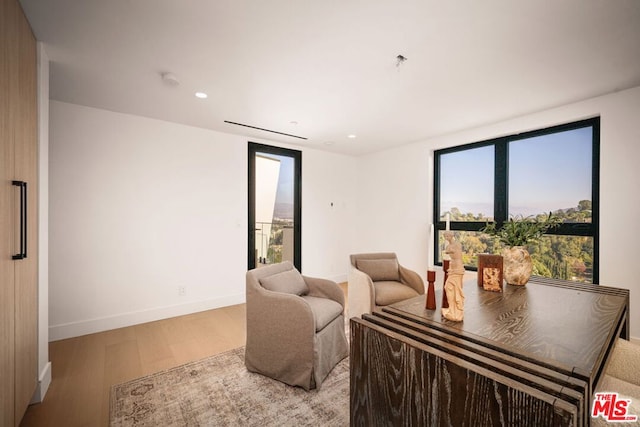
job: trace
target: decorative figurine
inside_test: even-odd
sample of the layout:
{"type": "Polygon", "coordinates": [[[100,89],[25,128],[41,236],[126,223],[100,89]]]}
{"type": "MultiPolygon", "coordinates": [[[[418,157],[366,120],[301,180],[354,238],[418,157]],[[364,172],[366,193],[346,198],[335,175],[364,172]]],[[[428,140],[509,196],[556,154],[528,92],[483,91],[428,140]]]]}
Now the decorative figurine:
{"type": "Polygon", "coordinates": [[[503,274],[503,258],[501,255],[485,254],[478,254],[477,257],[478,272],[477,276],[478,286],[483,288],[484,290],[496,292],[502,292],[503,274]]]}
{"type": "Polygon", "coordinates": [[[465,272],[462,260],[462,251],[461,244],[455,240],[453,232],[449,231],[444,231],[444,237],[448,244],[444,252],[450,256],[450,263],[444,288],[444,291],[450,307],[442,308],[442,316],[448,320],[457,321],[462,321],[464,313],[464,295],[462,287],[463,283],[463,279],[465,272]]]}

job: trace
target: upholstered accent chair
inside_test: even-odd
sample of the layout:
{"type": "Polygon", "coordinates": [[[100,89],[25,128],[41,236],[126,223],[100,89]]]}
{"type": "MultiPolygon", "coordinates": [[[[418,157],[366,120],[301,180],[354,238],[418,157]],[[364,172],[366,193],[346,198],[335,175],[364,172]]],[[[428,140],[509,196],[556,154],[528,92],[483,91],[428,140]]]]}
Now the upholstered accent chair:
{"type": "MultiPolygon", "coordinates": [[[[619,399],[630,399],[631,401],[628,407],[628,414],[640,416],[640,345],[618,338],[605,371],[605,372],[596,387],[596,392],[617,392],[619,395],[619,399]]],[[[612,425],[605,421],[601,416],[597,418],[591,418],[592,426],[605,426],[612,425]]],[[[618,424],[619,425],[631,425],[626,423],[618,424]]]]}
{"type": "Polygon", "coordinates": [[[246,336],[245,365],[249,371],[259,373],[293,386],[299,386],[307,390],[319,387],[334,366],[348,355],[348,344],[346,339],[344,314],[345,298],[342,289],[333,281],[302,276],[290,261],[249,270],[246,274],[246,336]]]}
{"type": "Polygon", "coordinates": [[[425,291],[423,280],[417,273],[400,265],[395,253],[364,253],[350,255],[351,266],[348,279],[348,317],[358,317],[365,313],[371,313],[375,308],[388,305],[420,295],[424,295],[425,291]]]}

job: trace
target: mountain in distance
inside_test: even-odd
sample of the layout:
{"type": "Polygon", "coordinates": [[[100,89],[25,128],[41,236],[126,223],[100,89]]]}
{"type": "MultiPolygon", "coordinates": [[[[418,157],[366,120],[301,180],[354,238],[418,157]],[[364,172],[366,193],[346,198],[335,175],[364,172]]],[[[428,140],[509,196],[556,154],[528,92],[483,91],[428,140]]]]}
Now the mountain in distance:
{"type": "MultiPolygon", "coordinates": [[[[440,211],[445,212],[450,211],[456,207],[462,214],[471,213],[475,215],[482,214],[487,218],[493,218],[493,205],[486,203],[461,203],[459,202],[452,205],[452,203],[443,203],[442,210],[440,211]]],[[[549,212],[549,210],[545,210],[539,207],[527,206],[511,206],[510,212],[510,216],[521,215],[524,217],[533,216],[549,212]]],[[[576,208],[575,206],[571,208],[553,209],[554,212],[559,211],[565,212],[576,208]]]]}
{"type": "Polygon", "coordinates": [[[293,220],[294,205],[292,203],[288,203],[276,202],[274,208],[274,213],[272,217],[282,219],[288,219],[293,220]]]}

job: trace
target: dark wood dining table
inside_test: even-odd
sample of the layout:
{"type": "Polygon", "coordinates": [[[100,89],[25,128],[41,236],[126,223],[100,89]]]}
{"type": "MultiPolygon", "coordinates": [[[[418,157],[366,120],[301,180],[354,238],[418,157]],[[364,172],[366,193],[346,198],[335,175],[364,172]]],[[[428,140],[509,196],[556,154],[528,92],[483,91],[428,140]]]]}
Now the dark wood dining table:
{"type": "Polygon", "coordinates": [[[391,305],[351,320],[351,425],[589,425],[593,392],[604,372],[617,338],[629,339],[629,293],[627,289],[533,277],[525,287],[505,285],[502,292],[489,292],[478,286],[475,274],[467,274],[463,287],[465,297],[463,322],[448,321],[441,316],[441,290],[436,291],[436,310],[426,310],[424,295],[391,305]]]}

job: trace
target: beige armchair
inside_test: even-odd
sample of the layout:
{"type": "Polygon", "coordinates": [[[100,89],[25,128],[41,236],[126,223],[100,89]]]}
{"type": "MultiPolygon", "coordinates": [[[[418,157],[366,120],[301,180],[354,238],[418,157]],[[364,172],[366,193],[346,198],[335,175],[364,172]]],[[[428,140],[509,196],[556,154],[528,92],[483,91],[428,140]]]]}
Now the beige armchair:
{"type": "MultiPolygon", "coordinates": [[[[605,372],[596,387],[596,392],[615,392],[619,393],[619,399],[630,399],[628,410],[629,415],[636,415],[640,418],[640,345],[631,342],[623,339],[618,339],[616,343],[605,372]]],[[[592,426],[602,426],[611,425],[601,417],[591,418],[592,426]]],[[[636,423],[616,423],[616,425],[639,425],[636,423]]]]}
{"type": "Polygon", "coordinates": [[[358,317],[365,313],[371,313],[376,307],[388,305],[426,293],[425,292],[424,284],[421,277],[415,272],[404,267],[399,264],[395,253],[367,253],[350,255],[351,265],[348,280],[348,317],[358,317]]]}
{"type": "Polygon", "coordinates": [[[246,336],[245,365],[249,371],[256,372],[294,386],[300,386],[307,390],[318,387],[337,363],[348,355],[348,345],[346,340],[344,311],[345,303],[344,293],[336,283],[329,280],[302,276],[290,261],[249,270],[246,275],[246,336]]]}

